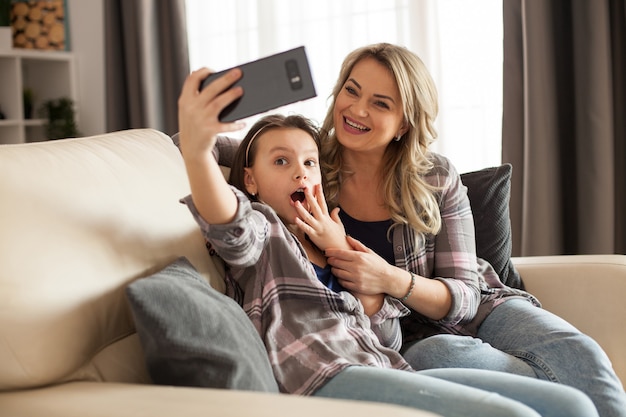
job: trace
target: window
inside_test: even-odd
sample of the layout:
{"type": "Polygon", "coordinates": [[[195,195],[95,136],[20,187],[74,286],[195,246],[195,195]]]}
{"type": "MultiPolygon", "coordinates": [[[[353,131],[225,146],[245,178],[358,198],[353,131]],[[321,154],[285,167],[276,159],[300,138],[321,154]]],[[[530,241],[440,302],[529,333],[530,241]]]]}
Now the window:
{"type": "MultiPolygon", "coordinates": [[[[321,123],[326,113],[327,101],[345,55],[353,49],[366,44],[384,41],[403,45],[416,52],[430,69],[439,91],[440,112],[436,125],[440,136],[433,149],[449,157],[461,172],[499,164],[501,160],[502,74],[502,13],[500,0],[360,0],[230,0],[186,0],[191,69],[208,66],[217,71],[278,52],[304,45],[310,62],[318,97],[275,110],[285,113],[300,113],[321,123]]],[[[257,116],[246,122],[253,123],[257,116]]]]}

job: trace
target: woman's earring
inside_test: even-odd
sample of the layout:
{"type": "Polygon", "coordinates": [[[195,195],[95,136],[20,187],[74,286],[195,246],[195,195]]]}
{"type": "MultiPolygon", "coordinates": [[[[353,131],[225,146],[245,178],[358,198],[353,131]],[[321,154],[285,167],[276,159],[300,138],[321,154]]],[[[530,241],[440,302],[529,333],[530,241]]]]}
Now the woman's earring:
{"type": "Polygon", "coordinates": [[[399,135],[393,139],[395,140],[393,141],[399,142],[401,140],[402,136],[403,135],[399,135]]]}

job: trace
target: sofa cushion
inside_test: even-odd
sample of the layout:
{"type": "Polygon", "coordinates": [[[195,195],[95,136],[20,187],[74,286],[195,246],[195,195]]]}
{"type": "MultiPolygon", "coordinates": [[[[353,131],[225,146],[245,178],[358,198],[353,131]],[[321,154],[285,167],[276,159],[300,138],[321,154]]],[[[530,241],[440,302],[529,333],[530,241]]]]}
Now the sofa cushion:
{"type": "Polygon", "coordinates": [[[0,329],[0,391],[31,388],[79,380],[140,383],[150,380],[141,359],[141,346],[134,330],[124,291],[129,282],[164,267],[180,256],[186,256],[215,289],[224,288],[222,263],[214,256],[208,256],[203,237],[196,223],[179,199],[189,193],[189,183],[180,153],[166,134],[151,129],[136,129],[89,137],[0,146],[0,329]]]}
{"type": "Polygon", "coordinates": [[[492,167],[472,172],[461,174],[461,180],[468,189],[468,195],[474,218],[477,256],[489,262],[493,267],[503,283],[511,287],[523,289],[523,283],[519,274],[511,261],[512,237],[509,213],[510,184],[512,165],[507,163],[497,167],[492,167]]]}
{"type": "Polygon", "coordinates": [[[240,306],[230,298],[214,289],[202,278],[186,258],[182,257],[160,271],[148,277],[136,280],[127,287],[126,291],[145,356],[148,371],[154,383],[165,385],[189,386],[277,392],[278,391],[264,346],[252,324],[240,306]]]}

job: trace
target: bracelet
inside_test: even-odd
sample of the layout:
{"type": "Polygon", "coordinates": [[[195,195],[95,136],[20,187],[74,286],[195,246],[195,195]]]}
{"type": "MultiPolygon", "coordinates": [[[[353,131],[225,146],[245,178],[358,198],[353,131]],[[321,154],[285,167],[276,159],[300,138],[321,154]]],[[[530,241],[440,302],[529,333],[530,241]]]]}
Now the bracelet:
{"type": "Polygon", "coordinates": [[[410,286],[407,292],[401,299],[399,300],[403,302],[407,300],[412,293],[414,288],[416,279],[416,275],[412,272],[409,271],[409,272],[411,276],[411,281],[410,286]]]}

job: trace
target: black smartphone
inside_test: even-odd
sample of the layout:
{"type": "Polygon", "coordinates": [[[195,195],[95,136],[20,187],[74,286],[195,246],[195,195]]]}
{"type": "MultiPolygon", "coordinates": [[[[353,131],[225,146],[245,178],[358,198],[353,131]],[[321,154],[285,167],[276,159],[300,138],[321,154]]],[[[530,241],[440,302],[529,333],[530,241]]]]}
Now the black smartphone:
{"type": "MultiPolygon", "coordinates": [[[[228,88],[240,85],[243,89],[243,95],[224,109],[219,116],[219,120],[223,122],[231,122],[270,110],[274,108],[315,97],[316,93],[310,69],[304,46],[263,58],[238,66],[242,71],[242,77],[228,88]]],[[[216,78],[229,70],[229,69],[210,74],[201,84],[200,90],[216,78]]]]}

